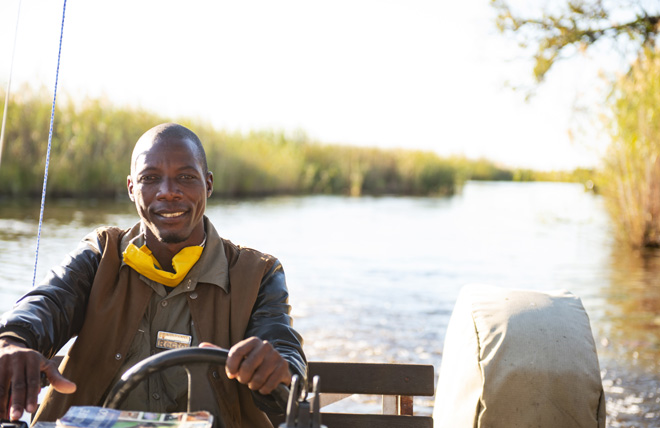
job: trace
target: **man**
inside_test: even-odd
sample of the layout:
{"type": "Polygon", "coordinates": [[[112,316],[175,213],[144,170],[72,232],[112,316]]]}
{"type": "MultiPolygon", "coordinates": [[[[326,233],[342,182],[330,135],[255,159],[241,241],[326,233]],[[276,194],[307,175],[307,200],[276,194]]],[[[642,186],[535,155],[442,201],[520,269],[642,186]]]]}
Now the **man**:
{"type": "MultiPolygon", "coordinates": [[[[217,410],[227,427],[250,427],[271,426],[264,413],[257,409],[273,410],[273,402],[266,396],[280,383],[290,385],[292,374],[306,375],[306,363],[299,334],[292,329],[289,315],[288,294],[281,265],[274,257],[237,246],[222,238],[204,215],[206,202],[213,189],[213,175],[208,169],[204,150],[197,136],[185,127],[175,124],[162,124],[146,132],[138,141],[132,154],[131,173],[127,179],[128,194],[135,205],[141,221],[131,229],[100,228],[88,236],[60,267],[53,269],[43,283],[27,294],[0,320],[0,416],[17,420],[24,411],[35,412],[36,420],[52,421],[59,417],[72,405],[100,405],[110,389],[126,370],[142,359],[168,348],[199,345],[231,348],[223,377],[214,369],[208,377],[218,397],[217,410]],[[76,336],[76,340],[61,365],[62,374],[49,359],[71,338],[76,336]],[[36,410],[41,372],[52,385],[40,407],[36,410]],[[7,409],[11,387],[11,407],[7,409]]],[[[151,377],[128,396],[123,408],[156,411],[184,411],[188,390],[184,371],[179,368],[151,377]]]]}

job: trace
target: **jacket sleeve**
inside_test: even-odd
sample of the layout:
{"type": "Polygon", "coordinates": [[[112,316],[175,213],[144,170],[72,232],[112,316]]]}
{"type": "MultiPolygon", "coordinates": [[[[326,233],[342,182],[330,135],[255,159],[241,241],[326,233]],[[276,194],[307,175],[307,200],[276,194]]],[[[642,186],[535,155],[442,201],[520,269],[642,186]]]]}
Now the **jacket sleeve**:
{"type": "Polygon", "coordinates": [[[0,320],[0,337],[10,337],[23,341],[27,346],[40,352],[49,359],[73,337],[77,335],[83,323],[90,291],[101,257],[101,246],[97,232],[93,232],[83,239],[77,249],[67,255],[60,266],[53,268],[47,275],[43,282],[23,296],[10,311],[4,314],[0,320]]]}
{"type": "MultiPolygon", "coordinates": [[[[303,341],[301,336],[292,326],[292,319],[290,315],[291,308],[288,302],[288,291],[284,271],[278,260],[263,278],[254,308],[246,332],[246,337],[255,336],[270,342],[289,364],[289,369],[293,375],[297,375],[306,383],[307,365],[306,358],[302,349],[303,341]]],[[[286,409],[279,408],[272,397],[253,392],[256,405],[263,410],[270,413],[283,413],[286,409]]]]}

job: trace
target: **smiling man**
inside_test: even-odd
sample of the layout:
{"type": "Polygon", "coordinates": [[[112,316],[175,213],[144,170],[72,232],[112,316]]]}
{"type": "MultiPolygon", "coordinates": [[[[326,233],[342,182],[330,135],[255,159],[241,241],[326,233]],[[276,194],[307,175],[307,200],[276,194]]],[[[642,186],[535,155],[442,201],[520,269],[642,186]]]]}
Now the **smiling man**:
{"type": "MultiPolygon", "coordinates": [[[[0,325],[0,416],[17,420],[24,411],[36,412],[35,420],[54,421],[72,405],[100,405],[113,385],[127,369],[145,358],[167,349],[188,346],[218,346],[230,349],[224,376],[219,375],[219,367],[211,370],[208,378],[219,398],[213,413],[220,415],[226,427],[271,427],[263,410],[275,413],[282,412],[267,395],[280,383],[289,384],[293,373],[305,377],[306,364],[300,335],[292,328],[284,272],[278,259],[252,249],[239,247],[220,237],[214,226],[204,215],[207,199],[213,191],[213,175],[208,169],[204,149],[198,137],[188,129],[178,124],[161,124],[146,132],[138,141],[132,154],[130,174],[127,179],[128,193],[140,217],[140,222],[130,229],[110,227],[99,228],[84,239],[79,248],[70,254],[61,266],[53,269],[42,284],[21,298],[13,310],[3,315],[0,325]],[[69,339],[78,336],[59,369],[49,360],[69,339]],[[38,410],[36,404],[41,372],[45,374],[52,385],[38,410]]],[[[151,376],[130,394],[122,406],[127,409],[167,412],[186,410],[187,380],[184,369],[176,368],[151,376]]]]}

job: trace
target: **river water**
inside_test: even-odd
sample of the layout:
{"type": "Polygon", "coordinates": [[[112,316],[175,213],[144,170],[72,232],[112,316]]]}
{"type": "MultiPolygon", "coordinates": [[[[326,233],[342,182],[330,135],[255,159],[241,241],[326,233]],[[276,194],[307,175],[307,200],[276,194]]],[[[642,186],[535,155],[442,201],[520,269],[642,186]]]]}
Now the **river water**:
{"type": "MultiPolygon", "coordinates": [[[[282,261],[287,275],[296,327],[303,335],[309,360],[418,363],[433,364],[438,375],[445,333],[457,294],[464,285],[477,283],[537,290],[567,289],[580,297],[590,317],[607,398],[608,427],[660,427],[660,253],[638,255],[615,243],[601,197],[584,191],[580,185],[561,183],[516,183],[468,182],[460,194],[445,198],[381,197],[353,198],[334,196],[282,197],[235,201],[211,201],[206,212],[222,235],[238,244],[274,254],[282,261]]],[[[39,253],[37,281],[93,228],[99,225],[133,226],[137,218],[131,204],[61,201],[47,203],[39,253]]],[[[0,310],[6,310],[32,283],[39,206],[5,203],[0,208],[0,310]]],[[[431,414],[433,402],[430,398],[415,403],[418,414],[431,414]]]]}

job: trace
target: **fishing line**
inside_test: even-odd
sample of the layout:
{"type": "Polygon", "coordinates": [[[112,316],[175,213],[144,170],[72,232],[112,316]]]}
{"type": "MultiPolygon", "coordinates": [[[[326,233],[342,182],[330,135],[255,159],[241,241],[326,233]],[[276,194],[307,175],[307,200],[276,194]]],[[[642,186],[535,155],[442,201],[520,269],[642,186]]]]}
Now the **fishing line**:
{"type": "Polygon", "coordinates": [[[41,201],[37,240],[35,255],[35,261],[33,274],[32,287],[36,286],[35,285],[39,250],[44,211],[47,182],[53,130],[54,117],[57,91],[59,74],[60,63],[62,43],[66,6],[66,0],[64,0],[61,27],[56,74],[55,79],[53,100],[51,110],[49,133],[44,176],[41,201]]]}
{"type": "Polygon", "coordinates": [[[18,7],[15,30],[13,46],[12,51],[9,74],[5,96],[2,124],[0,130],[0,165],[1,165],[5,131],[6,122],[8,107],[8,101],[9,101],[14,59],[16,47],[16,43],[18,34],[18,29],[20,18],[21,0],[19,0],[18,7]]]}

